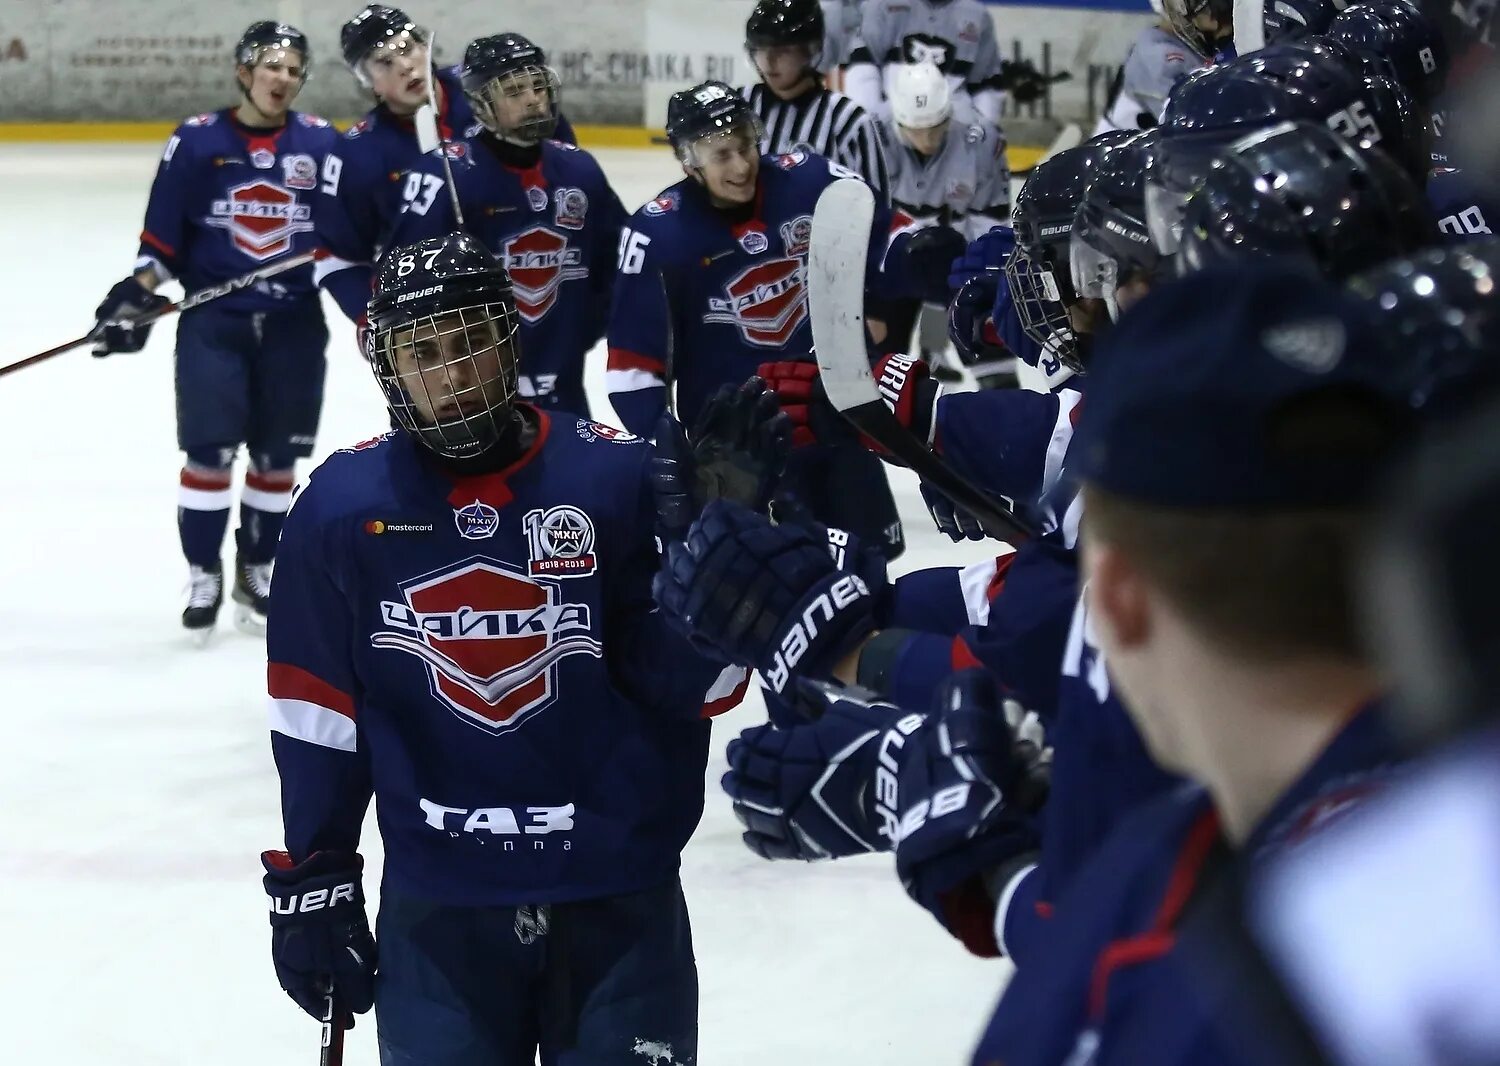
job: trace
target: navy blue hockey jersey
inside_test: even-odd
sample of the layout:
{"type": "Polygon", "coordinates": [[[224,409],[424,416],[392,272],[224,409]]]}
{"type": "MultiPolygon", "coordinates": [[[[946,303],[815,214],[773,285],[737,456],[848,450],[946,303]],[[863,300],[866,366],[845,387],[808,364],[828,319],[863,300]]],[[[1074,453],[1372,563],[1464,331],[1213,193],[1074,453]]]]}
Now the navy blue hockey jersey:
{"type": "Polygon", "coordinates": [[[1223,841],[1216,812],[1202,788],[1186,784],[1136,810],[1096,854],[1057,909],[1056,929],[1047,951],[1018,968],[974,1054],[975,1065],[1050,1066],[1065,1062],[1098,1066],[1154,1064],[1161,1066],[1221,1066],[1266,1061],[1256,1043],[1257,1032],[1235,1029],[1236,1009],[1213,987],[1224,980],[1224,959],[1214,959],[1194,907],[1218,878],[1241,878],[1276,856],[1306,843],[1387,782],[1400,752],[1373,708],[1354,716],[1259,823],[1236,856],[1223,841]]]}
{"type": "MultiPolygon", "coordinates": [[[[321,165],[337,139],[337,131],[322,117],[291,111],[284,126],[273,130],[252,129],[237,122],[231,109],[189,117],[169,138],[151,188],[135,269],[153,267],[162,278],[178,277],[188,292],[244,275],[279,259],[312,250],[316,243],[313,233],[312,204],[321,165]]],[[[316,300],[311,264],[220,299],[218,308],[258,313],[286,307],[290,302],[316,300]]]]}
{"type": "MultiPolygon", "coordinates": [[[[697,181],[688,176],[634,213],[620,239],[617,277],[609,323],[608,389],[616,411],[626,427],[639,434],[651,435],[664,406],[669,359],[676,384],[679,417],[691,426],[700,408],[722,384],[744,382],[765,361],[809,358],[812,347],[805,278],[813,212],[820,192],[835,179],[858,176],[809,151],[762,156],[753,210],[741,222],[713,206],[697,181]]],[[[890,227],[889,211],[877,202],[868,267],[872,276],[880,271],[890,227]]]]}
{"type": "Polygon", "coordinates": [[[267,630],[273,749],[281,777],[286,849],[299,861],[317,850],[355,851],[363,816],[373,792],[386,856],[385,877],[409,893],[452,904],[508,904],[589,898],[641,889],[670,880],[702,810],[709,716],[736,704],[745,688],[746,671],[703,660],[660,619],[649,593],[656,567],[648,444],[611,427],[540,413],[541,431],[529,451],[502,472],[463,479],[442,471],[410,438],[398,431],[333,454],[294,502],[280,543],[267,630]]]}
{"type": "Polygon", "coordinates": [[[1441,232],[1452,241],[1461,242],[1488,237],[1493,234],[1492,226],[1500,216],[1500,205],[1473,180],[1469,171],[1444,167],[1432,170],[1425,189],[1431,212],[1437,218],[1441,232]]]}
{"type": "MultiPolygon", "coordinates": [[[[543,141],[536,164],[523,169],[501,161],[492,136],[476,125],[467,139],[450,146],[450,163],[467,231],[503,261],[511,280],[520,321],[519,388],[521,395],[540,405],[588,415],[583,379],[585,355],[604,335],[616,256],[626,212],[593,155],[561,141],[543,141]]],[[[409,173],[390,247],[400,247],[458,230],[441,158],[434,152],[414,163],[409,173]]]]}

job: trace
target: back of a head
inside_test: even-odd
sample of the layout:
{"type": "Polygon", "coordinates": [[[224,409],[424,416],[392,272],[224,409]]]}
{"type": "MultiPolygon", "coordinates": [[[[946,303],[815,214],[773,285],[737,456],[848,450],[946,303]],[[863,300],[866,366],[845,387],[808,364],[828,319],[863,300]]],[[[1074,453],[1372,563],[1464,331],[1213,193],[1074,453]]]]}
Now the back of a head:
{"type": "Polygon", "coordinates": [[[1265,0],[1262,19],[1263,45],[1291,42],[1313,34],[1323,34],[1344,5],[1341,0],[1265,0]]]}
{"type": "Polygon", "coordinates": [[[1406,357],[1382,327],[1377,313],[1319,278],[1281,262],[1218,267],[1156,288],[1099,343],[1093,376],[1073,447],[1085,492],[1088,537],[1119,549],[1204,636],[1233,655],[1268,663],[1310,656],[1358,660],[1362,649],[1352,588],[1357,549],[1381,478],[1420,425],[1405,382],[1406,357]]]}
{"type": "Polygon", "coordinates": [[[1184,209],[1178,269],[1186,274],[1214,263],[1272,257],[1301,259],[1332,279],[1342,279],[1392,257],[1409,254],[1436,241],[1436,230],[1421,192],[1395,163],[1379,151],[1355,146],[1326,127],[1310,123],[1286,123],[1242,139],[1220,155],[1184,209]]]}
{"type": "Polygon", "coordinates": [[[1406,0],[1376,0],[1352,5],[1338,14],[1327,30],[1328,37],[1355,52],[1387,64],[1393,76],[1407,88],[1420,103],[1429,107],[1446,86],[1449,64],[1447,49],[1437,26],[1406,0]]]}
{"type": "Polygon", "coordinates": [[[1146,162],[1161,136],[1157,130],[1150,130],[1106,151],[1092,171],[1073,222],[1070,256],[1073,288],[1082,296],[1104,299],[1113,320],[1120,315],[1115,296],[1119,286],[1133,280],[1150,285],[1162,274],[1171,257],[1162,254],[1152,240],[1146,212],[1146,162]]]}

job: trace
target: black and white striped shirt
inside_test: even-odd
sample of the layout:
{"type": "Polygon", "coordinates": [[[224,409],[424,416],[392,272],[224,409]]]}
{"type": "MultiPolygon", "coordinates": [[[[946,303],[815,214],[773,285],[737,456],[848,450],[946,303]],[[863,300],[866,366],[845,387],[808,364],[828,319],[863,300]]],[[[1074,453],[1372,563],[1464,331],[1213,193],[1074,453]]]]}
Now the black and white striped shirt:
{"type": "Polygon", "coordinates": [[[786,152],[798,145],[803,145],[863,177],[882,201],[889,202],[890,182],[881,133],[874,118],[851,99],[841,93],[818,86],[791,101],[783,101],[760,82],[741,90],[765,126],[766,136],[763,151],[774,153],[786,152]]]}

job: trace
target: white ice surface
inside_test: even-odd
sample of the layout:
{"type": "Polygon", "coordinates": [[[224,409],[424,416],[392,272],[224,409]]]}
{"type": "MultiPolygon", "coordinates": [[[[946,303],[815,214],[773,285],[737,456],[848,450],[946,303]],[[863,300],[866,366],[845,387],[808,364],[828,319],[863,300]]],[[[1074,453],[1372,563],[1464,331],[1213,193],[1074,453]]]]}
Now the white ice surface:
{"type": "MultiPolygon", "coordinates": [[[[276,987],[257,854],[280,843],[278,795],[265,721],[263,644],[233,631],[224,612],[217,641],[204,651],[186,646],[178,625],[185,575],[174,526],[177,469],[172,392],[172,327],[158,328],[144,353],[99,361],[81,349],[0,381],[0,714],[7,740],[0,775],[0,1059],[14,1066],[84,1064],[261,1066],[314,1059],[317,1028],[276,987]]],[[[757,700],[718,720],[707,780],[707,812],[684,857],[702,987],[700,1060],[707,1066],[779,1063],[925,1064],[963,1062],[1008,973],[1007,965],[973,959],[903,894],[888,856],[817,865],[767,863],[747,852],[719,784],[726,740],[764,716],[757,700]]],[[[9,362],[87,331],[96,302],[130,268],[157,149],[152,145],[0,145],[0,175],[10,203],[0,270],[0,362],[9,362]]],[[[330,301],[326,305],[333,336],[319,455],[384,429],[387,416],[346,321],[330,301]]],[[[909,475],[894,475],[911,545],[899,569],[972,562],[983,549],[954,547],[934,533],[909,475]]],[[[630,209],[676,178],[668,150],[601,152],[606,171],[630,209]]],[[[376,1062],[369,1018],[350,1035],[347,1063],[376,1062]]],[[[590,357],[589,383],[596,416],[609,419],[600,350],[590,357]]],[[[380,847],[371,821],[363,849],[377,872],[380,847]]]]}

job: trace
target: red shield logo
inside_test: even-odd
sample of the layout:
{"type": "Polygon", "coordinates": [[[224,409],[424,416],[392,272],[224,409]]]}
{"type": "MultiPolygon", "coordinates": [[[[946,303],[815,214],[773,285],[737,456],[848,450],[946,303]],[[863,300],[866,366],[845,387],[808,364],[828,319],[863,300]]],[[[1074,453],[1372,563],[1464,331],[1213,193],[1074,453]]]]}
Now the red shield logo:
{"type": "Polygon", "coordinates": [[[533,325],[544,317],[557,301],[561,285],[566,281],[588,277],[581,250],[569,247],[566,238],[544,227],[536,226],[504,242],[504,257],[506,268],[512,281],[517,308],[523,321],[533,325]]]}
{"type": "Polygon", "coordinates": [[[295,194],[265,179],[259,179],[230,189],[225,199],[212,201],[208,224],[228,230],[235,247],[256,260],[268,260],[289,252],[295,234],[312,231],[311,206],[299,203],[295,194]]]}
{"type": "Polygon", "coordinates": [[[725,286],[726,298],[709,298],[710,311],[703,320],[736,325],[747,342],[766,347],[782,348],[807,317],[803,262],[795,258],[785,258],[757,264],[744,270],[725,286]]]}
{"type": "Polygon", "coordinates": [[[476,557],[403,585],[403,601],[382,601],[382,629],[371,637],[372,646],[403,651],[424,661],[432,693],[468,723],[496,734],[513,730],[552,701],[556,691],[556,665],[565,656],[579,653],[602,657],[602,644],[591,635],[590,609],[586,604],[562,603],[556,587],[538,584],[494,561],[476,557]]]}

